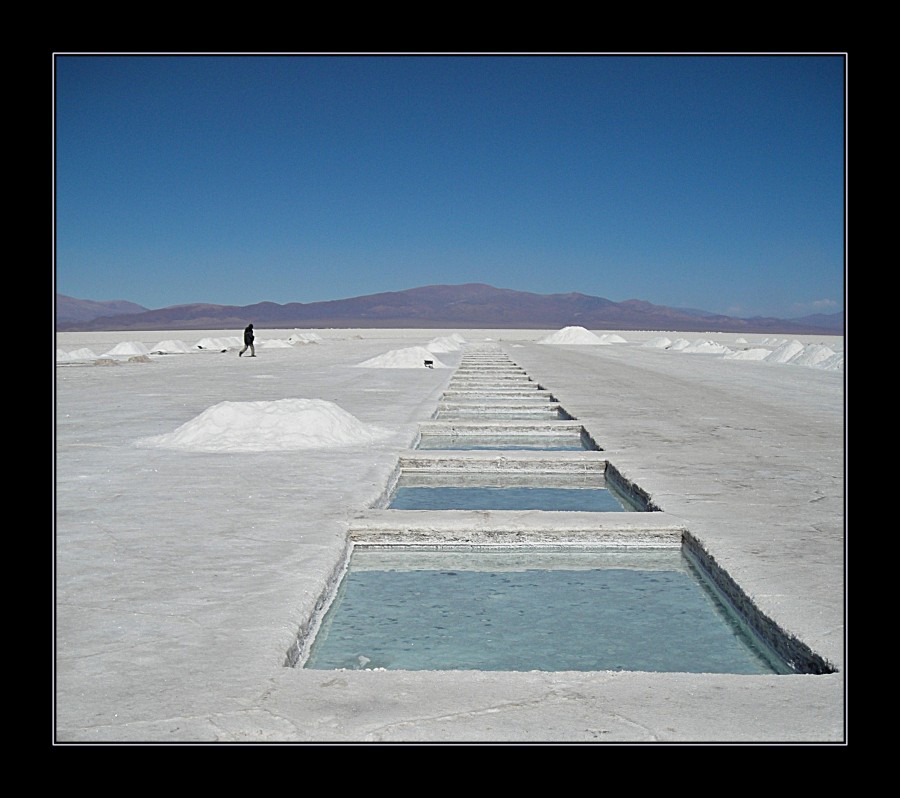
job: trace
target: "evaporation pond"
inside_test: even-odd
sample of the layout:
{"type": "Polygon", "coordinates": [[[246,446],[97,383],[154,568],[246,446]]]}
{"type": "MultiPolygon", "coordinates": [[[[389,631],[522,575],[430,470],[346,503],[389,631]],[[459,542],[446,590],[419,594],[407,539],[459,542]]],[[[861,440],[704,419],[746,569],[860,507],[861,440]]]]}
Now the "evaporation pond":
{"type": "Polygon", "coordinates": [[[356,548],[332,604],[326,612],[303,668],[323,670],[342,669],[534,671],[630,671],[757,674],[785,673],[709,589],[679,548],[668,549],[541,552],[418,550],[390,551],[356,548]]]}
{"type": "Polygon", "coordinates": [[[409,510],[532,510],[555,511],[615,512],[635,510],[605,487],[583,488],[514,486],[508,487],[463,485],[459,486],[400,486],[396,488],[388,506],[389,509],[409,510]]]}
{"type": "Polygon", "coordinates": [[[555,435],[514,435],[499,433],[495,435],[479,435],[475,434],[451,435],[423,434],[415,448],[422,450],[522,450],[567,451],[596,450],[596,445],[587,437],[574,433],[555,435]]]}
{"type": "Polygon", "coordinates": [[[474,410],[440,410],[434,415],[435,420],[446,421],[463,421],[477,419],[483,420],[488,419],[499,421],[521,421],[541,420],[547,418],[554,420],[572,420],[571,416],[565,411],[558,409],[546,409],[496,410],[489,408],[474,410]]]}

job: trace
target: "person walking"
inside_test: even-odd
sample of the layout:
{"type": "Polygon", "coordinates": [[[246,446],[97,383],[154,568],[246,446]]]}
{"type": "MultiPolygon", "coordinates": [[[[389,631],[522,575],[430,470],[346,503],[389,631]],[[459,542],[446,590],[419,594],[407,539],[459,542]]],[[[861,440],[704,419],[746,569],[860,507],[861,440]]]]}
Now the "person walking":
{"type": "Polygon", "coordinates": [[[243,334],[244,346],[239,352],[239,357],[243,355],[249,347],[251,353],[249,357],[255,357],[255,350],[254,341],[255,339],[252,322],[245,329],[243,334]]]}

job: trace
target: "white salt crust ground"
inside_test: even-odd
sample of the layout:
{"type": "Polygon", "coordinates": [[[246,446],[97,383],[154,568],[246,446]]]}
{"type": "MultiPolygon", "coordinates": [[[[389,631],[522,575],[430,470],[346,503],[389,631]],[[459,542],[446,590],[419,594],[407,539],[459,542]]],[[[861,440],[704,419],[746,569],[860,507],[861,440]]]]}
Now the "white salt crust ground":
{"type": "MultiPolygon", "coordinates": [[[[616,332],[625,342],[596,346],[540,343],[554,331],[316,330],[317,341],[290,340],[297,330],[260,330],[256,359],[238,358],[232,331],[58,334],[55,372],[54,743],[414,742],[839,743],[847,741],[845,664],[845,390],[842,337],[810,336],[779,340],[712,333],[616,332]],[[317,672],[284,667],[285,657],[346,552],[348,530],[357,518],[364,522],[422,423],[429,420],[465,349],[495,343],[555,396],[597,439],[611,463],[697,538],[767,616],[835,666],[831,675],[758,677],[643,673],[317,672]],[[463,349],[439,352],[444,367],[359,367],[374,359],[460,334],[463,349]],[[762,349],[778,356],[741,359],[704,345],[689,353],[682,349],[705,340],[736,353],[762,349]],[[153,354],[165,341],[207,342],[172,354],[153,354]],[[196,434],[180,448],[145,444],[177,440],[179,430],[196,434]]],[[[521,529],[546,526],[540,515],[520,518],[521,529]]]]}

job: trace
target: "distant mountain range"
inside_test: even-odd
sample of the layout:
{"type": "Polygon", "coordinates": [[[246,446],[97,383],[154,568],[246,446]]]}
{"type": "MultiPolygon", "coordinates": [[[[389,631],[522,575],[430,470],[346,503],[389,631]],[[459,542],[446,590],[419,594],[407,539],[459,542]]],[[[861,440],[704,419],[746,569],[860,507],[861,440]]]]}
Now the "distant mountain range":
{"type": "Polygon", "coordinates": [[[614,301],[578,293],[545,295],[497,288],[485,284],[473,283],[458,285],[435,285],[324,302],[280,304],[265,302],[244,306],[189,304],[151,310],[127,301],[90,301],[56,294],[56,330],[61,331],[191,330],[243,329],[251,321],[256,328],[445,328],[468,329],[555,329],[567,326],[579,326],[594,330],[720,331],[750,333],[843,335],[845,313],[819,314],[794,319],[729,317],[700,310],[666,307],[639,300],[614,301]]]}
{"type": "Polygon", "coordinates": [[[129,315],[146,312],[147,308],[131,302],[123,301],[97,301],[76,299],[56,293],[56,322],[73,323],[88,322],[98,318],[122,315],[129,315]]]}

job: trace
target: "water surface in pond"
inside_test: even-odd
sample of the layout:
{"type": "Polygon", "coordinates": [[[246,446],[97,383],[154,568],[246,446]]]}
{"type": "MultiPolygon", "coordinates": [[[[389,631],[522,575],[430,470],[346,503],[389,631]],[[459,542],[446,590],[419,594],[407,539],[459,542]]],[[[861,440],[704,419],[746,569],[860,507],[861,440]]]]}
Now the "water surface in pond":
{"type": "Polygon", "coordinates": [[[595,487],[589,488],[540,487],[524,486],[501,487],[495,486],[401,486],[397,487],[388,506],[389,509],[413,510],[533,510],[556,511],[619,512],[633,510],[606,488],[595,487]]]}
{"type": "Polygon", "coordinates": [[[324,618],[304,666],[311,669],[461,670],[510,671],[633,671],[756,674],[788,673],[787,668],[773,659],[704,583],[678,548],[635,552],[524,554],[518,551],[475,552],[413,551],[390,553],[357,549],[332,604],[324,618]]]}

